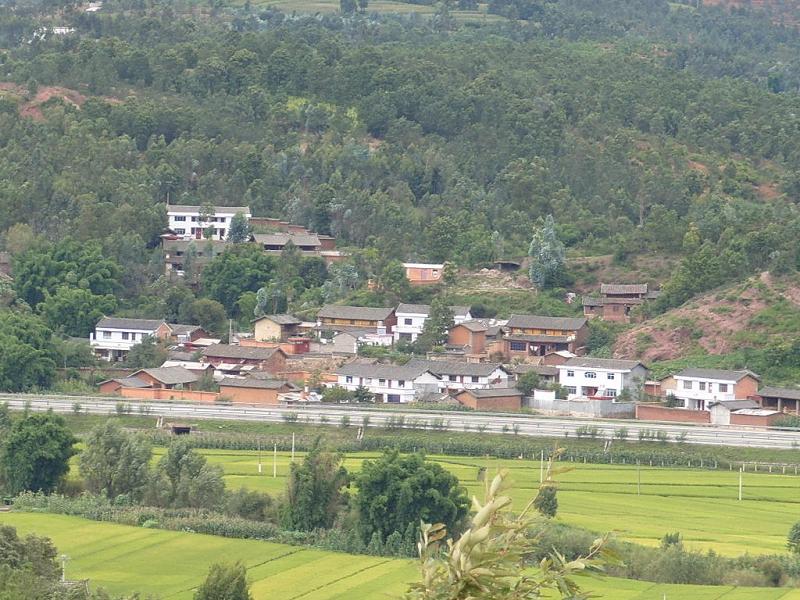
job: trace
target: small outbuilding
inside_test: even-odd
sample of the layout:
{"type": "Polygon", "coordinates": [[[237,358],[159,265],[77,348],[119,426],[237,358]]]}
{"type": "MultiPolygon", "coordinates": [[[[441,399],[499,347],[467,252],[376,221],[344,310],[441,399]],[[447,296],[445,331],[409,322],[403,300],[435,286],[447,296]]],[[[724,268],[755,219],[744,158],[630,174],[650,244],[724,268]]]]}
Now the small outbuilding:
{"type": "Polygon", "coordinates": [[[491,411],[521,411],[523,393],[515,388],[504,387],[502,388],[476,389],[466,389],[459,392],[454,395],[457,401],[463,405],[476,410],[491,411]]]}
{"type": "Polygon", "coordinates": [[[251,378],[225,378],[219,383],[220,397],[227,399],[234,403],[239,403],[261,405],[279,405],[279,395],[291,392],[297,392],[301,389],[291,383],[284,380],[271,379],[251,378]]]}

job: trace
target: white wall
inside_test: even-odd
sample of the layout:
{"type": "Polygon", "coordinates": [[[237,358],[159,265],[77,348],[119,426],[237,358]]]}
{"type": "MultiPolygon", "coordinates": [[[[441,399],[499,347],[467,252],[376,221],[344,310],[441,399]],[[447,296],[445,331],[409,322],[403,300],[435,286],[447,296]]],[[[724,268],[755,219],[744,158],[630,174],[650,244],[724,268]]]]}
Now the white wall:
{"type": "MultiPolygon", "coordinates": [[[[196,234],[192,234],[192,228],[204,230],[212,225],[215,228],[215,232],[211,239],[217,241],[226,239],[230,228],[230,224],[235,213],[227,212],[216,212],[214,216],[215,221],[207,222],[201,222],[199,211],[195,212],[186,211],[168,210],[168,227],[179,235],[183,236],[184,239],[197,239],[196,234]]],[[[206,239],[204,235],[201,231],[201,239],[206,239]]],[[[244,216],[249,219],[251,215],[247,214],[244,216]]]]}
{"type": "Polygon", "coordinates": [[[642,384],[646,375],[646,370],[638,366],[634,371],[621,369],[605,369],[559,365],[559,384],[566,387],[575,387],[575,392],[569,391],[567,395],[569,400],[585,397],[583,388],[598,388],[598,392],[606,391],[606,396],[610,390],[615,391],[614,396],[618,396],[626,389],[634,391],[637,384],[635,379],[639,378],[642,384]],[[588,377],[588,373],[593,373],[596,377],[588,377]]]}
{"type": "Polygon", "coordinates": [[[703,410],[708,408],[709,404],[716,401],[731,400],[735,399],[735,392],[736,382],[732,381],[687,377],[681,377],[675,376],[676,388],[668,391],[676,397],[683,400],[686,408],[703,410]],[[720,385],[727,386],[726,392],[720,392],[720,385]],[[685,387],[688,382],[692,388],[685,387]],[[701,385],[705,388],[701,390],[701,385]]]}

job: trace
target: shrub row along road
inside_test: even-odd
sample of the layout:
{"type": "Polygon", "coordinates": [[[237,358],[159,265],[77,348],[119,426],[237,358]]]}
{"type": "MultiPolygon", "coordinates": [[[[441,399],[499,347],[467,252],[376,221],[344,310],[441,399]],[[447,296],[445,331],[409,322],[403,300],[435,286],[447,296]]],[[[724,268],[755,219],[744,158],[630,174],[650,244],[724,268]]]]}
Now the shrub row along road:
{"type": "MultiPolygon", "coordinates": [[[[800,431],[768,430],[752,428],[674,424],[621,420],[557,418],[528,415],[400,409],[387,409],[346,406],[318,406],[297,408],[237,406],[163,402],[137,402],[130,411],[170,419],[208,419],[277,422],[285,422],[298,414],[303,421],[337,426],[343,416],[348,415],[353,426],[360,426],[368,416],[368,427],[385,427],[392,418],[396,427],[398,418],[404,417],[406,427],[422,427],[422,421],[428,426],[450,431],[481,431],[543,437],[575,436],[579,429],[596,428],[593,434],[599,438],[611,439],[624,427],[627,431],[628,439],[638,440],[640,430],[655,436],[658,431],[666,435],[668,440],[696,444],[790,449],[800,446],[800,431]]],[[[73,412],[76,403],[80,404],[81,410],[90,414],[116,414],[120,400],[94,397],[23,395],[0,395],[0,402],[8,402],[11,408],[20,410],[26,406],[35,411],[73,412]]]]}

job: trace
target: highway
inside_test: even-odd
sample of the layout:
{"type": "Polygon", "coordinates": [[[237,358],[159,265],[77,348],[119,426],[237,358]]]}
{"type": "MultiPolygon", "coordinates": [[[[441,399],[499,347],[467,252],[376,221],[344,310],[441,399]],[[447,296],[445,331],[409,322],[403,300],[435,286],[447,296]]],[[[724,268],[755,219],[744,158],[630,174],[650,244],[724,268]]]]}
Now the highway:
{"type": "Polygon", "coordinates": [[[12,409],[21,410],[27,405],[31,411],[52,411],[60,413],[72,413],[77,402],[83,412],[91,414],[117,415],[117,407],[121,402],[130,407],[128,414],[145,415],[186,422],[203,419],[273,422],[285,422],[288,415],[296,414],[303,423],[338,426],[343,416],[348,414],[352,426],[361,426],[368,416],[368,427],[384,427],[389,419],[403,417],[407,428],[421,428],[424,420],[429,429],[437,428],[452,431],[490,432],[539,437],[575,437],[578,428],[597,427],[597,438],[612,439],[619,430],[626,428],[628,440],[639,440],[639,431],[664,432],[669,442],[675,442],[683,435],[682,441],[690,444],[787,449],[800,447],[800,431],[794,431],[725,426],[710,426],[624,420],[548,417],[523,414],[515,415],[509,414],[403,409],[383,409],[376,407],[320,405],[294,408],[243,406],[164,402],[132,402],[117,398],[0,394],[0,402],[7,402],[12,409]]]}

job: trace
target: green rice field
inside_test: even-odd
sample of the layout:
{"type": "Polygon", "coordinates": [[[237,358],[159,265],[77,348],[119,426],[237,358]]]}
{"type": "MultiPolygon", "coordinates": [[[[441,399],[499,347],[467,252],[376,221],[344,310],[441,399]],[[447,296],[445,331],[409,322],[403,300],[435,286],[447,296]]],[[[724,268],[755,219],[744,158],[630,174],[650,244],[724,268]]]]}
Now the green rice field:
{"type": "MultiPolygon", "coordinates": [[[[257,541],[232,539],[181,532],[172,532],[95,522],[69,516],[12,512],[0,514],[0,523],[15,526],[21,534],[34,533],[51,537],[58,549],[69,556],[67,572],[70,579],[89,578],[94,587],[103,587],[113,593],[138,592],[156,594],[164,600],[189,600],[204,577],[209,565],[220,560],[241,560],[247,567],[254,600],[375,600],[399,598],[416,575],[413,561],[342,554],[257,541]]],[[[800,590],[765,588],[748,588],[666,585],[610,578],[603,579],[587,578],[581,583],[598,597],[623,600],[800,600],[800,590]]]]}
{"type": "MultiPolygon", "coordinates": [[[[712,549],[721,554],[731,555],[785,552],[786,536],[792,524],[800,518],[800,476],[746,472],[743,477],[743,500],[738,502],[738,472],[650,467],[642,467],[638,475],[636,466],[560,463],[571,470],[557,476],[559,483],[559,519],[598,532],[614,531],[618,537],[648,545],[657,545],[666,532],[681,531],[686,547],[696,549],[712,549]],[[637,477],[642,480],[637,494],[637,477]]],[[[258,475],[258,452],[203,450],[210,462],[223,466],[229,488],[247,487],[275,494],[282,493],[291,458],[286,452],[277,454],[277,477],[273,478],[273,456],[271,451],[262,453],[262,474],[258,475]]],[[[482,496],[482,483],[477,480],[478,469],[485,466],[490,477],[500,468],[510,468],[515,484],[512,494],[515,506],[523,506],[534,494],[539,481],[539,461],[432,456],[427,459],[438,462],[456,475],[472,494],[482,496]]],[[[357,472],[364,458],[374,458],[376,454],[363,453],[346,457],[345,465],[350,472],[357,472]]]]}

